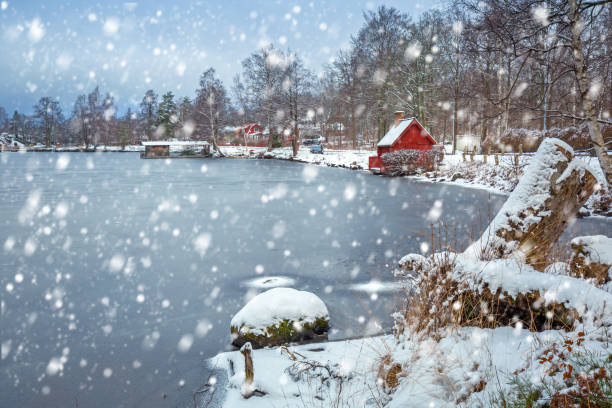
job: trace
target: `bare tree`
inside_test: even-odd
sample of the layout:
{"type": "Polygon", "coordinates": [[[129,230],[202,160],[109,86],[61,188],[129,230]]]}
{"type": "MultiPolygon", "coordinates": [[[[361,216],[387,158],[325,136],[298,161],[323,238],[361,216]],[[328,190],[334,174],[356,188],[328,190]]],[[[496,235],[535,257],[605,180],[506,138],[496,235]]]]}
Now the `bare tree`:
{"type": "Polygon", "coordinates": [[[253,95],[253,101],[257,115],[264,122],[268,132],[268,150],[272,149],[276,142],[276,136],[278,133],[278,126],[285,116],[284,112],[279,107],[279,97],[282,80],[287,61],[282,52],[270,46],[262,49],[250,56],[242,62],[243,70],[243,76],[247,86],[253,95]]]}
{"type": "Polygon", "coordinates": [[[294,157],[297,156],[299,144],[299,123],[307,108],[306,101],[314,80],[313,74],[305,67],[303,62],[296,53],[287,52],[287,56],[288,60],[282,87],[289,113],[289,119],[292,130],[292,152],[294,157]]]}
{"type": "Polygon", "coordinates": [[[582,41],[583,30],[585,26],[583,18],[588,17],[595,7],[601,7],[611,1],[599,1],[569,0],[569,9],[568,16],[570,20],[571,34],[571,44],[574,56],[576,82],[585,113],[588,120],[590,137],[601,167],[605,175],[608,185],[612,184],[612,164],[606,150],[603,137],[599,125],[594,100],[600,85],[596,83],[592,83],[588,80],[582,41]]]}
{"type": "Polygon", "coordinates": [[[375,12],[364,12],[365,23],[356,36],[352,38],[351,43],[359,61],[363,63],[363,76],[368,80],[367,93],[364,93],[364,103],[368,106],[373,108],[377,124],[378,139],[382,138],[388,128],[391,108],[395,102],[395,97],[391,91],[395,88],[394,79],[396,74],[397,62],[404,58],[410,22],[409,17],[396,9],[382,6],[375,12]]]}
{"type": "Polygon", "coordinates": [[[219,150],[217,142],[219,137],[219,131],[226,125],[227,121],[229,102],[225,89],[222,83],[216,76],[214,68],[210,68],[202,74],[200,78],[200,87],[197,91],[197,95],[195,103],[196,118],[198,119],[196,123],[203,133],[208,135],[213,145],[213,149],[219,153],[219,150]]]}
{"type": "Polygon", "coordinates": [[[34,107],[34,116],[37,120],[44,134],[45,146],[50,147],[53,142],[54,131],[58,128],[60,123],[63,119],[61,108],[58,102],[48,97],[42,97],[34,107]]]}
{"type": "Polygon", "coordinates": [[[359,61],[358,55],[353,51],[340,51],[337,56],[331,68],[330,74],[338,90],[338,96],[342,104],[345,120],[342,121],[347,129],[349,129],[349,137],[352,142],[353,148],[357,148],[357,121],[363,110],[358,108],[361,100],[360,96],[363,89],[363,79],[365,67],[363,67],[359,61]]]}

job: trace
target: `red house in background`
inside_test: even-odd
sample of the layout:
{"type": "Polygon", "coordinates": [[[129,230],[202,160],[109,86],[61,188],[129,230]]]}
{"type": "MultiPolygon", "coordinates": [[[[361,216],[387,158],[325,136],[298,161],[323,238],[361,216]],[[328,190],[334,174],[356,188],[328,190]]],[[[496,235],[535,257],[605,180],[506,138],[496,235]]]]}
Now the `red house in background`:
{"type": "Polygon", "coordinates": [[[254,141],[262,139],[263,135],[263,131],[262,126],[256,123],[248,123],[243,126],[242,130],[247,140],[254,141]]]}
{"type": "Polygon", "coordinates": [[[394,124],[385,135],[377,144],[377,156],[373,156],[369,157],[369,169],[378,169],[384,174],[384,167],[382,161],[382,154],[404,149],[421,150],[431,150],[433,145],[437,143],[426,129],[414,118],[410,118],[404,119],[402,110],[395,113],[395,119],[394,124]]]}

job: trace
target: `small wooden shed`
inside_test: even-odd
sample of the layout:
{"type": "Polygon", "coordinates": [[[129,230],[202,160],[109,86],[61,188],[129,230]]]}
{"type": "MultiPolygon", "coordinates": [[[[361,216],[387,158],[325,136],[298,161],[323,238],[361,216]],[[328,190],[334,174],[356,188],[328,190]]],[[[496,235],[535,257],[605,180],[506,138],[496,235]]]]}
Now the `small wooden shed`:
{"type": "Polygon", "coordinates": [[[170,144],[160,144],[157,142],[142,142],[145,147],[145,152],[144,157],[148,158],[163,157],[168,157],[170,154],[170,144]]]}
{"type": "Polygon", "coordinates": [[[145,152],[140,156],[143,158],[167,158],[171,157],[192,158],[198,158],[210,156],[210,144],[205,141],[151,141],[142,143],[145,147],[145,152]]]}
{"type": "Polygon", "coordinates": [[[395,120],[394,124],[385,135],[377,144],[377,156],[373,156],[369,157],[369,169],[384,172],[382,158],[383,154],[405,149],[426,151],[431,149],[436,142],[426,129],[420,124],[416,118],[404,118],[402,110],[395,112],[395,120]]]}

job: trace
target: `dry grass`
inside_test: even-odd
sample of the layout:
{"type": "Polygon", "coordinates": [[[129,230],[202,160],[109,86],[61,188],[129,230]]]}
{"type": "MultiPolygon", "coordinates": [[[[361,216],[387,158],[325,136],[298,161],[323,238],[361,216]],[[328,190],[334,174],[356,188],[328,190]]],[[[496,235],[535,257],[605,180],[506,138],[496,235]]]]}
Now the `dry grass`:
{"type": "MultiPolygon", "coordinates": [[[[445,227],[439,227],[437,231],[432,228],[431,239],[434,255],[427,258],[416,256],[405,264],[403,274],[411,279],[412,283],[400,309],[395,315],[394,333],[398,337],[406,333],[417,333],[437,339],[444,335],[444,328],[457,329],[461,327],[493,328],[507,326],[522,327],[534,332],[553,329],[570,331],[581,318],[575,310],[555,302],[546,304],[540,293],[536,290],[512,296],[501,288],[492,291],[487,284],[474,279],[470,281],[456,281],[452,272],[455,268],[456,252],[452,250],[456,245],[450,245],[445,227]]],[[[547,264],[558,262],[568,262],[567,248],[556,245],[552,247],[547,257],[547,264]]],[[[481,259],[486,260],[497,258],[496,249],[491,246],[483,245],[481,259]]]]}

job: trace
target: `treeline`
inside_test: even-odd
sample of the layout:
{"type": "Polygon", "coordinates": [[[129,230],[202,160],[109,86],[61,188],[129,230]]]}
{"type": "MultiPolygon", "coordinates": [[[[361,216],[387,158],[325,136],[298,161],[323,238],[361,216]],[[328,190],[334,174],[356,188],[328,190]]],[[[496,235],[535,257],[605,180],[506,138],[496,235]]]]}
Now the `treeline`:
{"type": "Polygon", "coordinates": [[[87,143],[91,140],[116,142],[176,136],[217,140],[226,125],[240,125],[246,122],[258,122],[269,130],[271,145],[281,134],[296,134],[298,125],[306,123],[317,128],[322,135],[344,137],[353,146],[378,141],[393,122],[392,112],[399,109],[418,119],[436,139],[450,141],[453,135],[470,134],[482,141],[490,135],[500,136],[509,128],[545,129],[575,125],[587,120],[593,123],[609,122],[612,105],[612,3],[608,0],[554,0],[546,2],[530,0],[454,0],[446,9],[428,11],[416,19],[394,8],[383,7],[365,12],[363,24],[350,40],[350,48],[341,50],[318,76],[307,69],[297,54],[270,46],[255,52],[242,62],[242,71],[227,89],[210,68],[203,74],[194,98],[177,100],[171,92],[160,97],[153,91],[147,91],[138,110],[117,118],[112,96],[101,96],[98,89],[77,99],[72,112],[64,119],[58,105],[48,98],[41,98],[32,117],[16,116],[4,119],[7,126],[33,126],[39,130],[29,133],[41,139],[87,143]]]}

